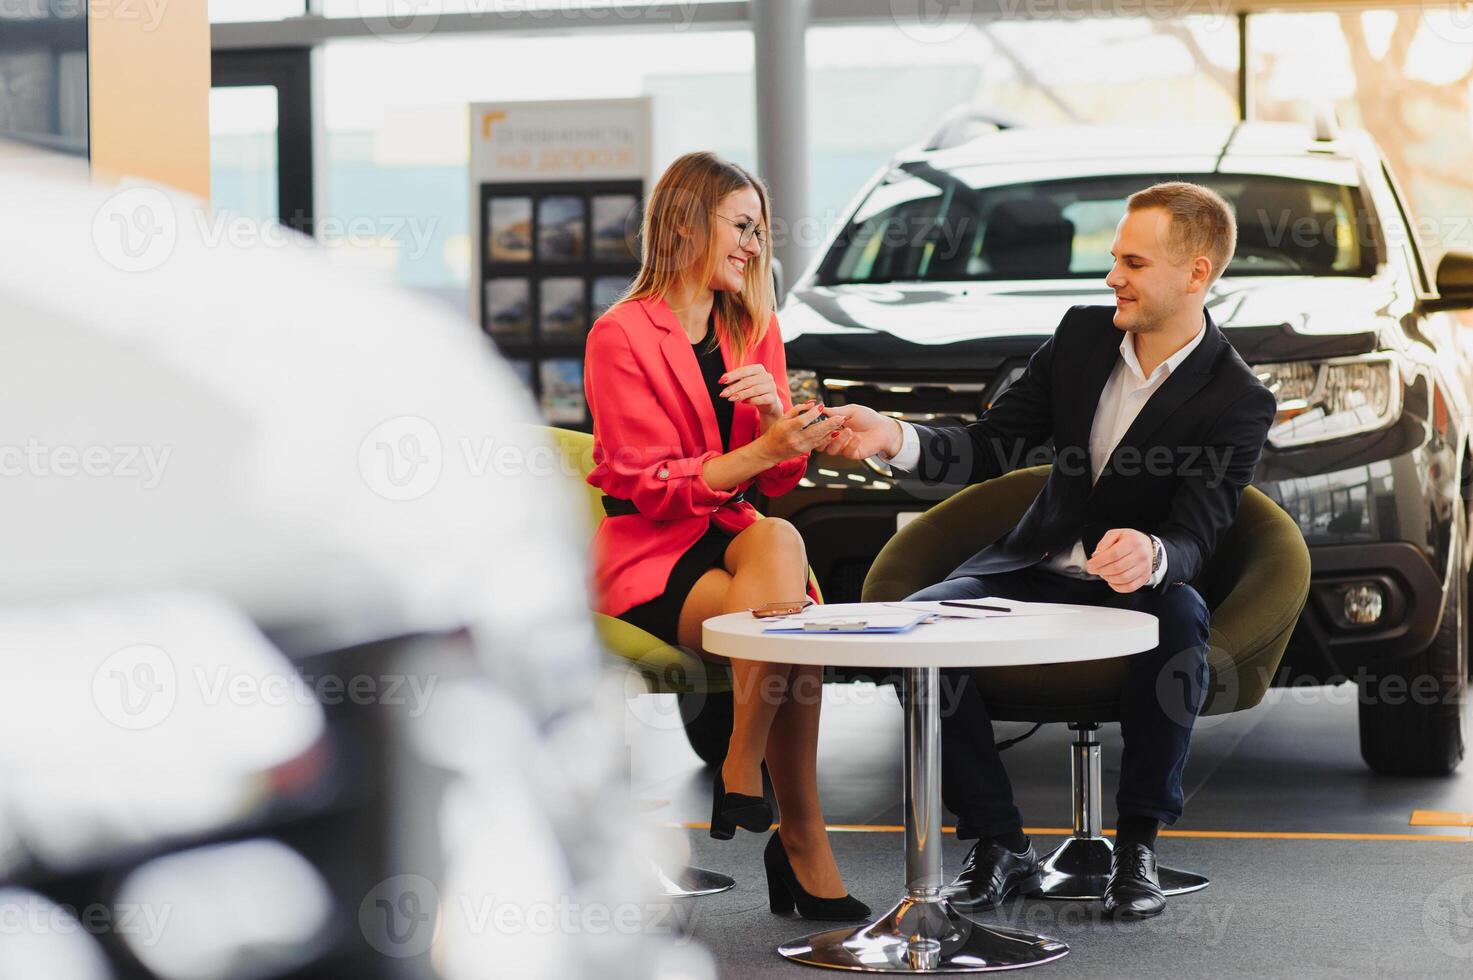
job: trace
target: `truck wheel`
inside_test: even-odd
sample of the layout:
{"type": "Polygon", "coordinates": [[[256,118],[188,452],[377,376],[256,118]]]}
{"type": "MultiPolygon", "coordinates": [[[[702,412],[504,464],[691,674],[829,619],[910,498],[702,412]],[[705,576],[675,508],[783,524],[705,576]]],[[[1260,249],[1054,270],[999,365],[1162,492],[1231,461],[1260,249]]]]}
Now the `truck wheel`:
{"type": "MultiPolygon", "coordinates": [[[[1473,591],[1473,577],[1465,569],[1463,575],[1464,588],[1461,594],[1464,602],[1464,610],[1462,618],[1464,622],[1465,641],[1469,653],[1464,657],[1465,675],[1468,679],[1473,680],[1473,604],[1473,591]]],[[[1470,518],[1469,512],[1460,507],[1458,511],[1458,523],[1454,526],[1453,535],[1458,540],[1463,553],[1459,556],[1465,564],[1468,557],[1467,537],[1470,518]]]]}
{"type": "Polygon", "coordinates": [[[719,766],[725,758],[733,724],[733,702],[731,692],[700,694],[677,694],[677,700],[686,735],[693,750],[707,766],[719,766]]]}
{"type": "Polygon", "coordinates": [[[1464,756],[1463,711],[1468,675],[1468,631],[1465,623],[1467,602],[1468,574],[1462,563],[1461,520],[1455,528],[1454,579],[1437,633],[1425,651],[1387,666],[1380,674],[1362,679],[1359,713],[1360,748],[1363,759],[1374,772],[1387,775],[1436,776],[1452,774],[1464,756]]]}

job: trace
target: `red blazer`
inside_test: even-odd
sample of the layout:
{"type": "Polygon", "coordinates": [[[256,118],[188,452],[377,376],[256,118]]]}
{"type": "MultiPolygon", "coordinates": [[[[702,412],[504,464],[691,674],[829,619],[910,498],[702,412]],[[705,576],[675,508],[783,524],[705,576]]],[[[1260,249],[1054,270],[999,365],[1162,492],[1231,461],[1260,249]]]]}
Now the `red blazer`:
{"type": "MultiPolygon", "coordinates": [[[[807,456],[789,458],[730,491],[711,488],[700,475],[706,461],[723,453],[715,411],[691,343],[665,301],[646,299],[619,303],[596,321],[586,342],[585,391],[594,422],[594,467],[586,481],[613,497],[632,501],[640,513],[603,518],[592,545],[597,610],[614,616],[660,595],[678,558],[707,531],[712,521],[733,535],[760,518],[750,503],[727,503],[739,491],[755,483],[762,494],[775,497],[793,489],[806,470],[807,456]]],[[[791,408],[782,340],[775,316],[749,356],[749,363],[762,362],[776,381],[783,407],[791,408]]],[[[758,410],[747,403],[734,405],[730,450],[749,443],[759,436],[758,410]]],[[[723,340],[720,348],[727,369],[734,367],[730,346],[723,340]]]]}

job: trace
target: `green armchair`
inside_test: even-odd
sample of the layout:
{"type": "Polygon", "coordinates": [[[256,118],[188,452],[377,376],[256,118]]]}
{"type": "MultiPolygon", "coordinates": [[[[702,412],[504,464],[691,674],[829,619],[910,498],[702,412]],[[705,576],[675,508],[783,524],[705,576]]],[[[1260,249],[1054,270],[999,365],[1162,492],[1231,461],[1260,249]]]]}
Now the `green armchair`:
{"type": "MultiPolygon", "coordinates": [[[[673,647],[651,634],[616,618],[595,612],[595,627],[606,648],[644,678],[653,693],[707,694],[731,691],[728,668],[707,662],[678,647],[673,647]]],[[[572,461],[577,469],[579,487],[584,494],[589,510],[588,534],[591,540],[593,531],[604,516],[602,491],[586,483],[586,477],[592,469],[593,437],[586,433],[549,427],[546,431],[559,450],[560,458],[572,461]]]]}
{"type": "MultiPolygon", "coordinates": [[[[679,698],[731,691],[728,669],[708,663],[680,648],[671,646],[653,635],[616,618],[593,611],[595,629],[604,647],[641,678],[648,693],[673,693],[679,698]]],[[[603,493],[583,479],[592,469],[593,438],[589,434],[547,426],[544,430],[562,460],[573,461],[588,507],[587,531],[589,538],[604,516],[601,500],[603,493]]],[[[672,898],[694,898],[719,893],[733,888],[736,881],[729,876],[697,867],[687,867],[670,872],[659,868],[652,869],[662,895],[672,898]]],[[[682,719],[693,706],[704,707],[704,697],[693,702],[681,700],[682,719]]],[[[726,701],[726,735],[722,736],[721,751],[730,732],[729,697],[726,701]]],[[[720,713],[719,701],[712,714],[720,713]]]]}
{"type": "MultiPolygon", "coordinates": [[[[1217,715],[1255,707],[1268,689],[1308,595],[1310,568],[1309,554],[1296,523],[1264,493],[1250,486],[1243,494],[1236,520],[1196,583],[1211,612],[1208,689],[1202,715],[1217,715]]],[[[1070,664],[982,669],[978,674],[982,696],[995,720],[1067,723],[1077,734],[1072,747],[1074,834],[1043,861],[1042,896],[1080,900],[1100,897],[1109,873],[1111,843],[1102,835],[1099,725],[1118,720],[1118,693],[1125,674],[1125,658],[1070,664]]],[[[1045,466],[1019,470],[959,492],[907,524],[882,549],[863,584],[864,601],[896,601],[944,579],[956,566],[1015,526],[1041,488],[1050,468],[1045,466]]],[[[1197,890],[1209,882],[1199,875],[1161,868],[1161,884],[1168,895],[1197,890]]]]}
{"type": "MultiPolygon", "coordinates": [[[[672,647],[653,635],[616,618],[594,612],[595,627],[605,647],[631,669],[642,676],[650,692],[676,694],[685,731],[693,749],[706,765],[718,765],[724,757],[732,726],[731,686],[730,671],[725,665],[708,662],[679,647],[672,647]]],[[[592,469],[593,438],[589,434],[557,428],[546,429],[563,458],[575,462],[581,489],[586,492],[590,515],[589,536],[603,518],[602,491],[586,483],[586,477],[592,469]]],[[[815,594],[822,595],[810,569],[810,578],[815,594]]]]}

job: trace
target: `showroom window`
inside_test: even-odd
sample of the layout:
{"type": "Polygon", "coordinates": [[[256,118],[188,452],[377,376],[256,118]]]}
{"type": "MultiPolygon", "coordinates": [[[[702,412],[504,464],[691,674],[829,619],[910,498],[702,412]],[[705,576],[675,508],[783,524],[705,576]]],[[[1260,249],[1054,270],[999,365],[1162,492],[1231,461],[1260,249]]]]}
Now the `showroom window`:
{"type": "MultiPolygon", "coordinates": [[[[623,31],[617,33],[439,34],[389,44],[377,37],[323,43],[317,214],[344,222],[365,216],[392,228],[356,260],[387,270],[398,281],[467,305],[469,257],[465,104],[472,101],[654,96],[656,167],[688,149],[706,147],[749,166],[757,163],[752,35],[744,29],[623,31]]],[[[1026,123],[1229,122],[1237,117],[1238,21],[1227,14],[1178,18],[1001,20],[926,37],[889,20],[863,26],[815,26],[809,29],[810,215],[821,231],[834,229],[854,194],[894,153],[927,137],[949,110],[961,104],[993,109],[1026,123]]],[[[1432,264],[1447,246],[1473,247],[1473,230],[1456,218],[1473,210],[1473,180],[1454,166],[1473,117],[1473,30],[1445,11],[1252,14],[1249,23],[1249,90],[1255,119],[1307,121],[1317,100],[1335,104],[1345,125],[1365,126],[1377,139],[1431,233],[1425,256],[1432,264]]],[[[212,0],[212,19],[288,16],[304,5],[302,0],[212,0]]],[[[320,0],[322,13],[336,18],[390,12],[391,0],[320,0]]],[[[616,18],[606,0],[527,0],[519,10],[601,9],[616,18]]],[[[444,0],[437,12],[495,14],[500,9],[481,0],[444,0]]]]}
{"type": "MultiPolygon", "coordinates": [[[[364,16],[406,15],[421,11],[432,11],[437,14],[482,14],[489,19],[499,17],[518,18],[527,13],[546,13],[551,28],[558,13],[576,10],[607,11],[610,22],[647,16],[644,11],[652,6],[651,0],[511,0],[436,0],[432,3],[428,0],[319,0],[324,16],[345,18],[364,16]]],[[[690,4],[722,2],[722,0],[683,0],[671,6],[671,16],[680,19],[690,4]]]]}
{"type": "Polygon", "coordinates": [[[1125,121],[1230,121],[1236,118],[1237,30],[1234,18],[1227,16],[1166,20],[1134,19],[998,22],[930,33],[889,23],[870,26],[812,27],[809,31],[811,167],[810,207],[827,227],[834,227],[856,191],[897,152],[927,139],[949,111],[962,104],[997,111],[1023,123],[1056,124],[1125,121]]]}
{"type": "Polygon", "coordinates": [[[268,86],[241,86],[212,89],[209,102],[211,146],[211,206],[217,211],[229,211],[263,221],[277,221],[279,213],[277,182],[277,90],[268,86]]]}
{"type": "Polygon", "coordinates": [[[1464,164],[1473,124],[1473,26],[1451,10],[1417,9],[1300,14],[1259,14],[1249,18],[1251,100],[1255,119],[1310,122],[1315,105],[1332,104],[1343,125],[1366,129],[1375,138],[1410,201],[1424,258],[1433,266],[1447,247],[1473,248],[1473,233],[1466,216],[1473,212],[1473,176],[1464,164]]]}
{"type": "Polygon", "coordinates": [[[324,154],[320,161],[318,217],[342,223],[366,219],[382,223],[387,235],[374,254],[350,258],[390,272],[397,282],[439,295],[460,309],[468,309],[470,266],[467,103],[482,101],[590,99],[656,95],[654,156],[657,167],[693,147],[708,148],[748,166],[755,163],[751,33],[736,30],[619,34],[617,57],[608,39],[586,34],[506,37],[480,34],[427,37],[411,43],[388,43],[375,39],[334,41],[323,45],[322,67],[324,154]]]}
{"type": "Polygon", "coordinates": [[[306,10],[306,0],[209,0],[208,8],[209,21],[217,23],[279,20],[284,18],[303,15],[306,10]]]}

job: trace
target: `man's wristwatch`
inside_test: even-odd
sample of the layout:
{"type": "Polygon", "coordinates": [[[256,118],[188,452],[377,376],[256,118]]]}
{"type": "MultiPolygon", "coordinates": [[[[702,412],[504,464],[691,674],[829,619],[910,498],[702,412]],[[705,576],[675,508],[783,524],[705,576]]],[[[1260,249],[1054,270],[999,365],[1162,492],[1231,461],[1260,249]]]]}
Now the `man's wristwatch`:
{"type": "Polygon", "coordinates": [[[1160,568],[1164,552],[1164,545],[1156,538],[1152,535],[1151,539],[1153,552],[1152,559],[1151,575],[1154,577],[1160,568]]]}

